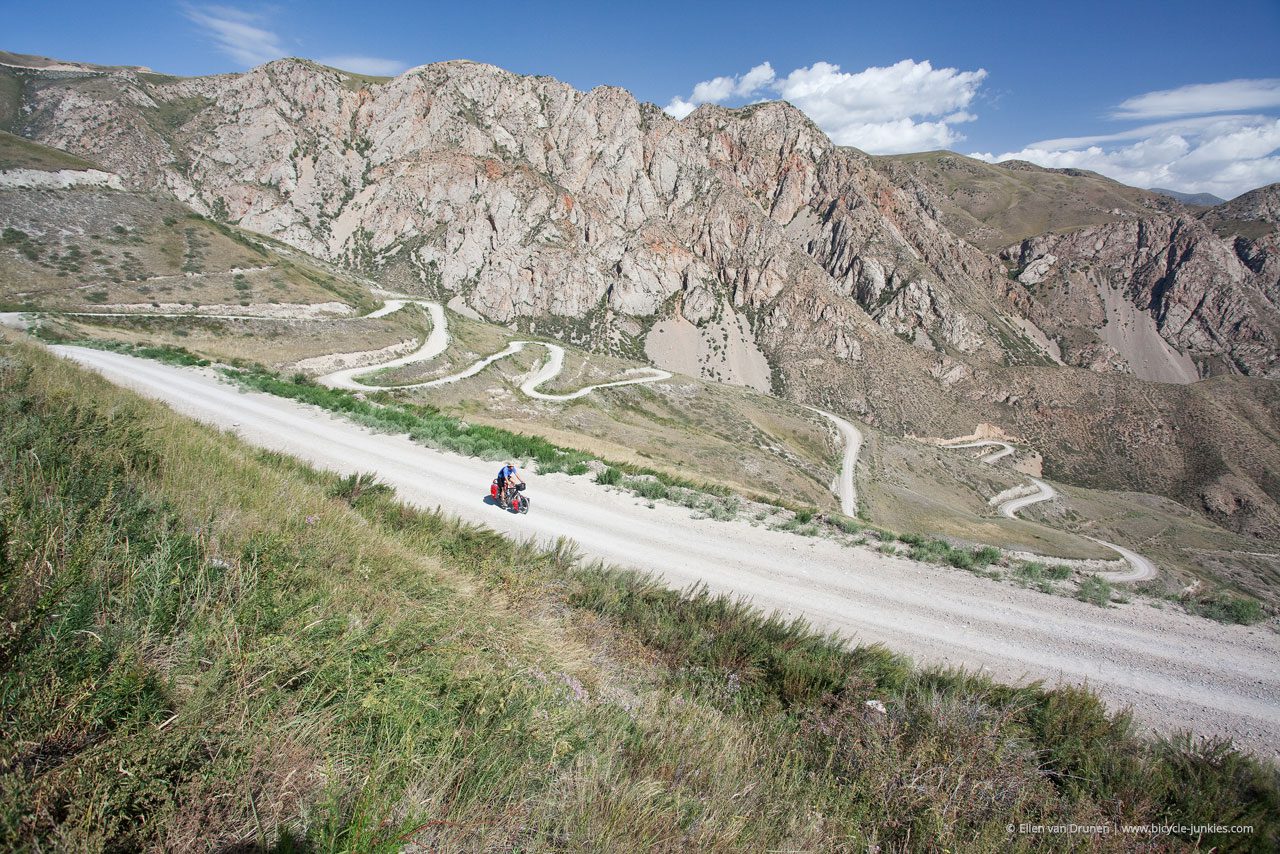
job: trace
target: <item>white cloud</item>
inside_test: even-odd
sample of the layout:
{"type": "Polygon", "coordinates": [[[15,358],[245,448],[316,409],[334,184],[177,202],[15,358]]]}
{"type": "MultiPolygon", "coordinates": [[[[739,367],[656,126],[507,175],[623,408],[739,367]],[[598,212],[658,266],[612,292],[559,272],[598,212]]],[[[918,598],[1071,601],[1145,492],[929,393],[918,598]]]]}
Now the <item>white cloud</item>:
{"type": "Polygon", "coordinates": [[[1051,139],[1030,143],[1027,148],[1047,149],[1054,150],[1085,147],[1102,143],[1142,139],[1171,133],[1186,134],[1197,134],[1203,129],[1226,121],[1249,120],[1256,117],[1248,115],[1218,115],[1178,119],[1173,121],[1142,125],[1121,131],[1097,135],[1051,139]]]}
{"type": "Polygon", "coordinates": [[[985,75],[986,71],[960,72],[952,68],[934,69],[928,61],[903,60],[892,66],[869,68],[857,73],[842,73],[838,66],[823,62],[795,70],[780,82],[777,90],[785,99],[808,105],[838,121],[866,121],[901,118],[917,115],[941,115],[968,107],[985,75]]]}
{"type": "MultiPolygon", "coordinates": [[[[204,29],[218,49],[239,64],[248,67],[254,66],[289,55],[277,33],[267,27],[267,22],[263,15],[228,6],[210,5],[206,6],[186,6],[184,10],[187,17],[204,29]]],[[[339,55],[316,60],[322,64],[361,74],[388,76],[397,74],[405,69],[405,64],[397,60],[359,55],[339,55]]]]}
{"type": "Polygon", "coordinates": [[[698,105],[677,96],[672,98],[664,109],[665,112],[678,120],[683,119],[693,112],[698,105]]]}
{"type": "Polygon", "coordinates": [[[770,63],[766,61],[752,68],[742,76],[720,76],[696,84],[689,99],[674,97],[664,110],[678,119],[682,119],[694,110],[698,105],[706,103],[720,103],[732,97],[750,98],[775,81],[775,73],[770,63]]]}
{"type": "Polygon", "coordinates": [[[762,63],[741,76],[713,78],[696,84],[689,98],[674,97],[665,110],[676,118],[684,118],[700,103],[720,103],[731,98],[751,98],[765,93],[788,100],[812,118],[838,144],[855,146],[874,153],[890,153],[950,146],[964,138],[951,125],[975,120],[968,110],[987,72],[983,70],[962,72],[952,68],[936,69],[927,61],[904,60],[888,67],[872,67],[856,73],[842,72],[837,65],[821,61],[778,78],[769,63],[762,63]]]}
{"type": "Polygon", "coordinates": [[[406,64],[397,60],[355,55],[324,57],[315,60],[321,64],[359,74],[375,76],[395,76],[406,69],[406,64]]]}
{"type": "Polygon", "coordinates": [[[1189,85],[1173,89],[1150,92],[1123,101],[1112,114],[1114,118],[1152,118],[1263,109],[1280,106],[1280,78],[1265,79],[1240,79],[1216,83],[1189,85]]]}
{"type": "Polygon", "coordinates": [[[762,88],[772,83],[775,78],[775,73],[770,63],[766,61],[752,68],[738,82],[738,94],[748,97],[754,94],[762,88]]]}
{"type": "Polygon", "coordinates": [[[665,112],[677,119],[683,119],[695,110],[698,105],[690,101],[687,101],[677,96],[672,99],[664,109],[665,112]]]}
{"type": "Polygon", "coordinates": [[[691,100],[696,103],[718,103],[733,95],[738,83],[735,78],[722,76],[699,82],[693,89],[691,100]]]}
{"type": "Polygon", "coordinates": [[[259,25],[264,21],[259,15],[228,7],[227,6],[186,7],[185,11],[188,18],[206,30],[220,51],[244,66],[253,66],[284,56],[285,52],[276,34],[259,25]]]}
{"type": "Polygon", "coordinates": [[[795,70],[778,82],[777,92],[805,112],[839,144],[852,145],[877,154],[948,147],[964,138],[950,126],[975,118],[967,111],[987,73],[983,70],[963,72],[953,68],[934,69],[928,61],[903,60],[889,67],[873,67],[857,73],[842,73],[838,66],[823,62],[795,70]],[[937,117],[931,121],[917,121],[915,117],[937,117]]]}
{"type": "Polygon", "coordinates": [[[862,150],[880,154],[889,154],[949,148],[964,137],[956,133],[944,122],[915,121],[910,118],[902,118],[884,122],[864,122],[847,126],[837,133],[831,133],[833,140],[840,144],[853,145],[862,150]]]}
{"type": "Polygon", "coordinates": [[[971,156],[991,162],[1018,159],[1053,168],[1077,168],[1095,171],[1117,180],[1139,187],[1163,187],[1189,192],[1209,192],[1228,199],[1259,186],[1280,180],[1280,118],[1258,115],[1232,115],[1165,123],[1100,137],[1084,137],[1036,143],[1019,151],[1000,154],[978,153],[971,156]],[[1109,147],[1098,143],[1136,139],[1132,144],[1109,147]]]}

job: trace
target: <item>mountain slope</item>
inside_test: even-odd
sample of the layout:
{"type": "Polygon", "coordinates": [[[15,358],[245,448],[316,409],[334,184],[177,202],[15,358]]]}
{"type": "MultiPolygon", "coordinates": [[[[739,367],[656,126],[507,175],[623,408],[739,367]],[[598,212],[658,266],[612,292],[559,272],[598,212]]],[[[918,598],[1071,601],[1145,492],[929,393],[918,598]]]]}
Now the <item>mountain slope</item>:
{"type": "Polygon", "coordinates": [[[1201,376],[1236,372],[1265,377],[1280,377],[1280,313],[1258,271],[1247,265],[1234,244],[1219,238],[1200,220],[1188,215],[1159,215],[1140,219],[1042,235],[1005,250],[1002,254],[1014,267],[1013,274],[1038,296],[1028,315],[1064,344],[1064,358],[1075,364],[1104,370],[1109,363],[1143,378],[1169,382],[1191,382],[1201,376]]]}
{"type": "Polygon", "coordinates": [[[1175,209],[1179,207],[1154,191],[1138,190],[1086,170],[1045,168],[1023,161],[1008,161],[992,164],[947,151],[938,151],[873,158],[877,167],[892,177],[895,183],[925,197],[950,229],[981,248],[994,252],[1020,240],[1040,234],[1142,217],[1175,209]]]}
{"type": "MultiPolygon", "coordinates": [[[[1038,437],[1054,470],[1087,483],[1120,477],[1211,512],[1197,495],[1228,478],[1234,498],[1218,516],[1238,530],[1280,534],[1280,485],[1263,470],[1243,471],[1226,445],[1243,444],[1257,460],[1272,460],[1269,424],[1226,440],[1213,426],[1168,413],[1180,436],[1218,452],[1193,457],[1186,477],[1180,450],[1150,458],[1117,446],[1111,435],[1143,434],[1154,390],[1125,376],[1182,382],[1217,373],[1272,374],[1275,368],[1277,318],[1262,271],[1173,201],[1087,174],[1064,174],[1022,165],[991,166],[948,155],[887,160],[836,147],[800,112],[781,102],[731,110],[704,106],[679,123],[617,88],[582,93],[549,78],[520,76],[469,61],[425,66],[379,83],[298,60],[281,60],[239,75],[175,80],[132,70],[16,71],[22,134],[101,161],[136,187],[166,190],[197,209],[503,323],[529,327],[601,350],[668,360],[671,367],[763,386],[766,366],[773,391],[904,432],[955,436],[983,420],[1038,437]],[[1011,203],[991,214],[937,177],[942,171],[986,187],[1012,184],[1011,203]],[[1058,200],[1070,203],[1030,228],[1059,228],[992,255],[989,241],[1058,200]],[[1089,405],[1086,388],[1110,400],[1104,423],[1087,433],[1048,414],[1089,405]]],[[[1233,383],[1228,408],[1251,412],[1271,398],[1267,384],[1233,383]]]]}

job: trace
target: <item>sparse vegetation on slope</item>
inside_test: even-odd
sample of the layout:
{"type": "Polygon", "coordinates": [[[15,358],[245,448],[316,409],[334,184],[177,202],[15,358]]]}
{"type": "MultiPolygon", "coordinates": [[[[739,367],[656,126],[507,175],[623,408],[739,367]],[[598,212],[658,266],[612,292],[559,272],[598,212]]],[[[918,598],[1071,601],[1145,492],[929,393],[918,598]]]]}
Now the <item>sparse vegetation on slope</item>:
{"type": "Polygon", "coordinates": [[[266,240],[201,216],[164,195],[93,189],[42,191],[2,189],[0,195],[7,231],[0,249],[0,299],[43,310],[90,309],[102,304],[191,306],[221,304],[346,302],[362,312],[378,305],[364,287],[310,259],[277,251],[266,240]]]}
{"type": "MultiPolygon", "coordinates": [[[[578,450],[558,446],[536,435],[528,435],[484,424],[470,424],[426,404],[399,402],[384,393],[376,393],[370,398],[347,391],[320,386],[301,374],[288,379],[257,368],[227,370],[228,375],[247,387],[344,414],[358,422],[378,429],[406,433],[414,440],[429,446],[480,458],[534,460],[540,473],[563,472],[572,475],[586,474],[592,456],[578,450]]],[[[633,475],[621,483],[644,497],[668,498],[676,491],[723,498],[729,498],[729,491],[721,485],[696,482],[664,472],[620,462],[609,462],[609,469],[633,475]]]]}

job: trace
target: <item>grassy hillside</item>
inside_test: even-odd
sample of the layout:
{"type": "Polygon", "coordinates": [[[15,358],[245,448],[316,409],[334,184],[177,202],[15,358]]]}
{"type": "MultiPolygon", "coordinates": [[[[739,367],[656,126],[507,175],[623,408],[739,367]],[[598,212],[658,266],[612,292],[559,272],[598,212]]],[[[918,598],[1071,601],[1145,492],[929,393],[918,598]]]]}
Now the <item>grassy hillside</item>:
{"type": "Polygon", "coordinates": [[[1018,161],[993,165],[944,150],[873,158],[874,165],[900,182],[914,177],[940,195],[942,216],[948,227],[981,248],[994,251],[1047,231],[1061,231],[1149,214],[1154,210],[1177,208],[1177,203],[1152,192],[1124,185],[1095,173],[1078,170],[1053,170],[1018,161]]]}
{"type": "MultiPolygon", "coordinates": [[[[64,169],[81,170],[102,168],[92,162],[60,150],[31,141],[4,131],[0,129],[0,171],[19,169],[33,169],[45,171],[55,171],[64,169]]],[[[0,90],[4,85],[3,79],[0,78],[0,90]]]]}
{"type": "Polygon", "coordinates": [[[1251,823],[1254,835],[1201,841],[1271,851],[1280,807],[1276,773],[1220,744],[1144,741],[1086,691],[1013,688],[961,673],[919,669],[881,649],[855,648],[699,592],[676,593],[639,577],[579,564],[566,549],[544,553],[406,506],[369,480],[322,474],[183,419],[8,337],[0,347],[0,658],[0,730],[0,847],[86,850],[246,846],[282,850],[478,850],[897,849],[926,838],[947,849],[1026,848],[1039,840],[1006,836],[1008,821],[1251,823]]]}
{"type": "Polygon", "coordinates": [[[15,131],[22,118],[21,108],[23,99],[24,79],[16,70],[0,65],[0,131],[15,131]]]}

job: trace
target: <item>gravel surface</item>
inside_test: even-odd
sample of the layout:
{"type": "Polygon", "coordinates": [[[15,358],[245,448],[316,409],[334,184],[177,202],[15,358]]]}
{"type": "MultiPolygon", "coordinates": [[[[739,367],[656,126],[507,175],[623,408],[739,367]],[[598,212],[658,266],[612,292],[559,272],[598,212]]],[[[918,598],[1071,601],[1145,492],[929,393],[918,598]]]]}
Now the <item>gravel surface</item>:
{"type": "Polygon", "coordinates": [[[855,473],[858,458],[863,441],[863,435],[857,427],[847,420],[828,412],[810,407],[816,413],[831,421],[844,441],[845,447],[842,457],[841,469],[831,486],[833,492],[840,498],[842,513],[850,517],[857,517],[857,498],[855,473]]]}

